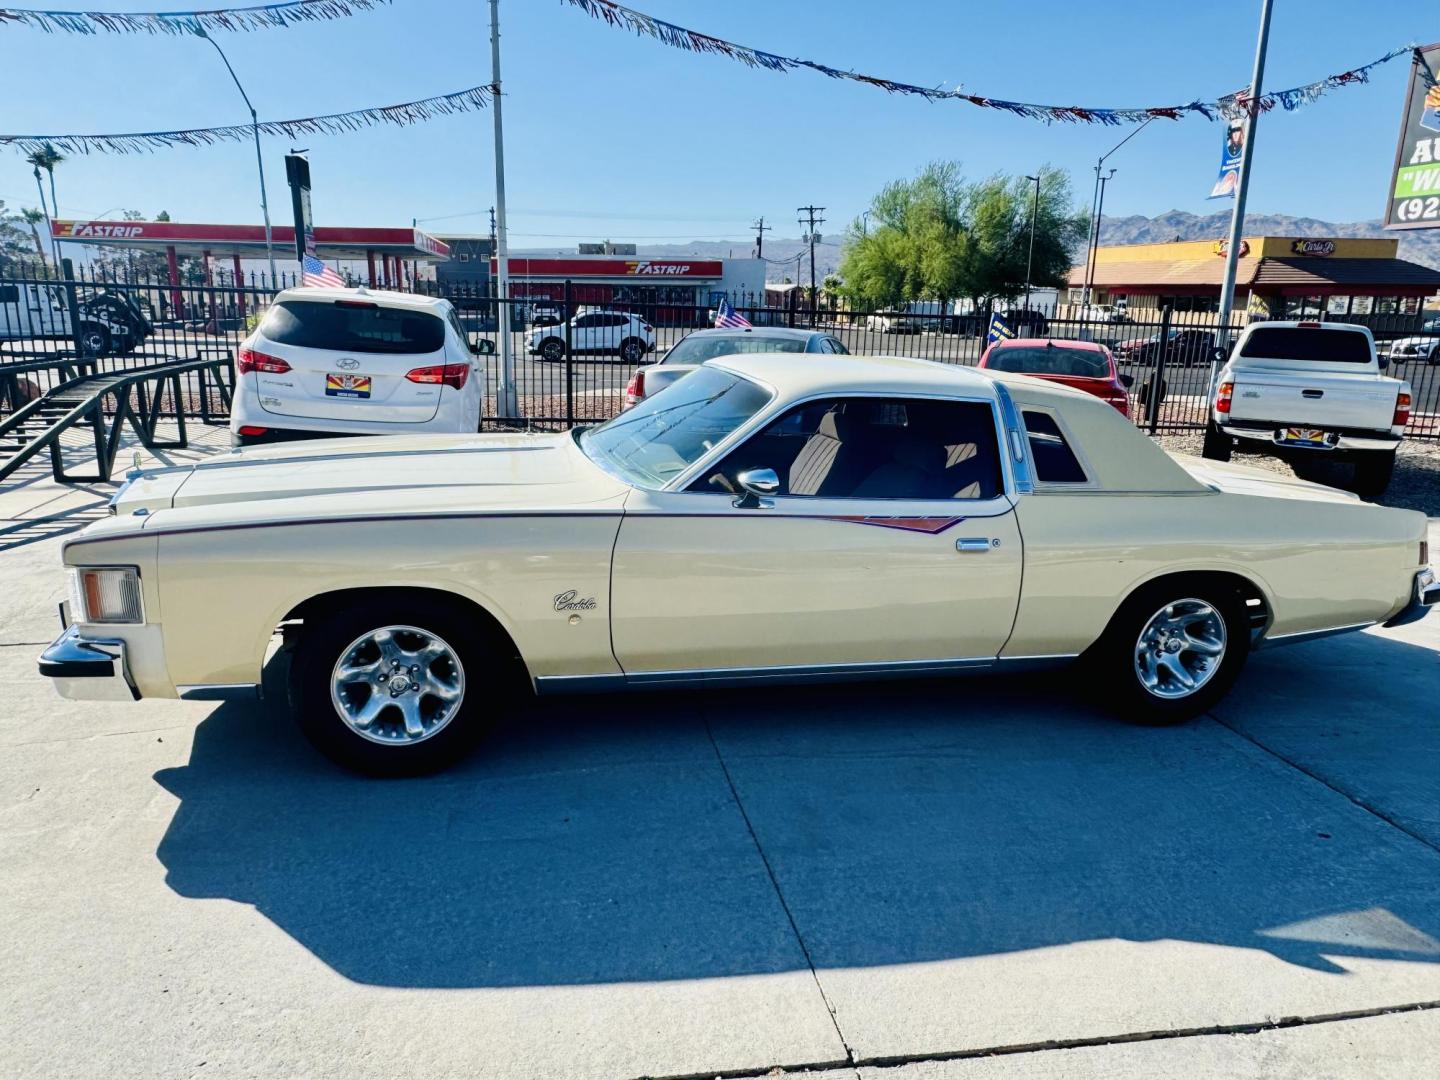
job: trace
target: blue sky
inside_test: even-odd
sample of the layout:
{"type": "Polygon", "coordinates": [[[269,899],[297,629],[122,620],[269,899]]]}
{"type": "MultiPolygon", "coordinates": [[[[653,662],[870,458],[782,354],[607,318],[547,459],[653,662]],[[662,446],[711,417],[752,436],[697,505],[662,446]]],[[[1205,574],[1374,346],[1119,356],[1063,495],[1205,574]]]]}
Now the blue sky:
{"type": "MultiPolygon", "coordinates": [[[[515,246],[560,248],[589,237],[649,241],[733,238],[748,245],[749,222],[762,213],[782,235],[798,235],[794,207],[811,202],[828,207],[826,232],[838,232],[882,184],[937,158],[959,159],[971,175],[1029,172],[1044,161],[1073,171],[1078,197],[1088,203],[1092,161],[1126,134],[1122,128],[1042,124],[957,103],[928,103],[804,72],[772,74],[625,35],[553,0],[502,0],[508,193],[515,246]]],[[[967,0],[724,0],[634,0],[653,15],[754,46],[905,81],[1012,99],[1087,105],[1140,106],[1213,98],[1248,82],[1260,0],[1216,0],[1195,4],[1045,0],[1008,4],[967,0]]],[[[489,81],[488,4],[475,0],[397,0],[387,9],[317,25],[219,36],[263,118],[287,118],[408,100],[489,81]]],[[[125,35],[75,36],[0,27],[0,130],[6,133],[124,131],[244,122],[248,117],[217,56],[198,39],[125,35]]],[[[433,230],[484,232],[493,194],[491,117],[481,112],[413,127],[309,139],[317,225],[405,225],[414,217],[433,230]]],[[[1369,85],[1343,89],[1296,113],[1267,115],[1260,123],[1250,208],[1339,220],[1375,219],[1383,207],[1407,66],[1402,58],[1380,69],[1369,85]]],[[[184,221],[258,222],[253,148],[238,144],[125,156],[74,158],[56,172],[62,216],[93,217],[126,206],[184,221]]],[[[1276,0],[1267,85],[1287,88],[1366,62],[1400,44],[1440,40],[1440,18],[1410,0],[1276,0]]],[[[1221,124],[1156,121],[1109,162],[1120,169],[1107,194],[1107,214],[1212,211],[1230,204],[1205,201],[1220,154],[1221,124]]],[[[0,150],[0,195],[11,208],[36,204],[33,181],[18,151],[0,150]]],[[[274,217],[287,221],[281,139],[264,143],[274,217]]],[[[110,1],[113,9],[181,6],[110,1]]]]}

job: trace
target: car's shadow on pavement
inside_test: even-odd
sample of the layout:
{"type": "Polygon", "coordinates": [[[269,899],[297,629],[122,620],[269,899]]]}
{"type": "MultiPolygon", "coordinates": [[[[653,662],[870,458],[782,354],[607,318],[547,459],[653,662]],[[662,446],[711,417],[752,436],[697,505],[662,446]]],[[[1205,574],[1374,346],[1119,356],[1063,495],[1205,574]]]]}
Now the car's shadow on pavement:
{"type": "MultiPolygon", "coordinates": [[[[181,801],[157,853],[179,895],[249,903],[338,972],[362,983],[411,987],[493,987],[704,978],[794,970],[807,964],[789,924],[792,917],[817,968],[848,968],[963,958],[1102,939],[1179,940],[1261,950],[1295,964],[1341,973],[1347,956],[1440,962],[1440,853],[1355,806],[1343,796],[1209,718],[1177,729],[1130,728],[1075,700],[1062,675],[931,683],[541,700],[451,772],[425,779],[380,782],[346,775],[310,750],[278,704],[223,704],[197,728],[190,764],[155,777],[181,801]]],[[[1409,724],[1397,757],[1440,754],[1440,730],[1409,724]]],[[[1416,647],[1372,637],[1362,644],[1403,665],[1416,647]]],[[[1311,664],[1300,646],[1268,666],[1298,677],[1311,664]]],[[[1311,693],[1293,677],[1294,696],[1311,693]]]]}

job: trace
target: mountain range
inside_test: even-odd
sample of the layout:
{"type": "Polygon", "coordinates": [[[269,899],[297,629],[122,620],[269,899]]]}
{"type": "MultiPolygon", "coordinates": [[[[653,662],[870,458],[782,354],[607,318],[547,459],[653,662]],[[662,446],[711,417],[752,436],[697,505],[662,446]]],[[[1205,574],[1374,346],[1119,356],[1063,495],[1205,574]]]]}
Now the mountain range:
{"type": "MultiPolygon", "coordinates": [[[[1399,257],[1440,270],[1440,230],[1386,231],[1378,220],[1344,223],[1280,214],[1248,214],[1244,233],[1248,235],[1343,238],[1400,237],[1399,257]]],[[[1186,240],[1222,239],[1229,231],[1229,211],[1206,215],[1174,210],[1152,217],[1138,215],[1104,218],[1101,229],[1102,244],[1134,244],[1186,240]]],[[[787,279],[809,283],[808,247],[797,238],[775,238],[766,241],[764,255],[769,262],[766,279],[775,283],[787,279]]],[[[686,255],[709,258],[748,257],[753,249],[742,241],[699,241],[683,244],[642,245],[638,254],[650,257],[674,257],[686,255]]],[[[816,273],[819,278],[838,270],[841,254],[839,243],[826,241],[816,245],[816,273]]]]}

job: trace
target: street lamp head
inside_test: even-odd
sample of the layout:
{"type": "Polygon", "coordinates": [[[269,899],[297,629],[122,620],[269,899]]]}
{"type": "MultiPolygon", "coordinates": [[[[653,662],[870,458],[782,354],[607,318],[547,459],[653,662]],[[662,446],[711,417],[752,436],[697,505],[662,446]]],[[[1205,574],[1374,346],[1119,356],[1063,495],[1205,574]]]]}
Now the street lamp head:
{"type": "Polygon", "coordinates": [[[1028,175],[1024,178],[1030,181],[1038,183],[1041,177],[1028,175]]]}

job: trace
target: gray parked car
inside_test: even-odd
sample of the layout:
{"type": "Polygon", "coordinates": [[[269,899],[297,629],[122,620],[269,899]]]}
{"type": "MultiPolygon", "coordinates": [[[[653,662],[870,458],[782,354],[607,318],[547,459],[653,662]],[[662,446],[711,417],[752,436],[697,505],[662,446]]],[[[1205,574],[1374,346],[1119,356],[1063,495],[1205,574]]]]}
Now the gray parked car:
{"type": "Polygon", "coordinates": [[[727,328],[700,329],[682,339],[654,364],[637,369],[625,389],[625,408],[630,408],[714,358],[744,353],[773,352],[827,354],[848,354],[849,350],[834,335],[824,331],[771,327],[727,328]]]}

